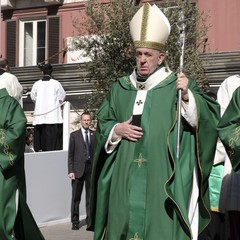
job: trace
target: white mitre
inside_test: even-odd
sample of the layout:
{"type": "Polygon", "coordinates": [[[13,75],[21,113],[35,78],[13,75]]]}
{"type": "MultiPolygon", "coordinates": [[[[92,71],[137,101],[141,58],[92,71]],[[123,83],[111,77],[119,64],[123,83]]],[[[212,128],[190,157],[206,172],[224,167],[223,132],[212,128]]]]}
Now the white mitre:
{"type": "Polygon", "coordinates": [[[159,50],[163,51],[166,42],[169,36],[171,28],[170,24],[167,18],[161,10],[155,5],[151,6],[149,3],[145,3],[136,13],[133,17],[130,23],[130,31],[134,44],[135,48],[150,48],[159,50]]]}

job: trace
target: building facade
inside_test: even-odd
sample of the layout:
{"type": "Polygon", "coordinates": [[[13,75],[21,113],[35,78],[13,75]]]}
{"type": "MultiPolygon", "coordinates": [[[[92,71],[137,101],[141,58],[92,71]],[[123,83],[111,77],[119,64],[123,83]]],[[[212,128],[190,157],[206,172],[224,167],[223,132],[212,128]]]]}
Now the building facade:
{"type": "MultiPolygon", "coordinates": [[[[60,81],[67,92],[67,100],[70,100],[77,109],[82,108],[85,97],[88,97],[91,92],[92,86],[89,82],[84,71],[84,65],[87,59],[81,57],[81,52],[77,51],[65,51],[70,46],[71,38],[79,34],[73,26],[73,19],[77,19],[81,22],[85,15],[85,4],[86,0],[40,0],[36,1],[28,0],[1,0],[0,49],[0,55],[7,58],[13,73],[16,74],[24,89],[25,94],[24,105],[24,111],[33,111],[33,106],[27,94],[31,89],[32,84],[41,77],[41,73],[36,65],[47,60],[54,65],[54,77],[60,81]]],[[[229,75],[235,74],[240,72],[240,36],[239,31],[240,13],[240,0],[213,0],[209,1],[203,0],[193,0],[192,2],[197,5],[200,11],[208,15],[207,19],[207,23],[211,25],[207,34],[206,45],[202,53],[203,60],[206,60],[206,72],[209,78],[210,85],[216,91],[222,80],[229,75]]],[[[143,2],[158,3],[168,2],[165,0],[155,0],[157,1],[148,0],[136,1],[130,0],[138,4],[143,2]]],[[[98,0],[105,3],[110,0],[98,0]]]]}
{"type": "MultiPolygon", "coordinates": [[[[52,63],[59,64],[64,64],[81,61],[74,53],[65,52],[71,37],[77,34],[73,26],[73,19],[78,18],[80,22],[84,15],[85,0],[40,0],[36,1],[28,0],[1,0],[1,10],[2,14],[1,21],[1,32],[0,54],[8,58],[11,66],[16,67],[32,66],[49,58],[50,58],[52,63]]],[[[213,0],[209,1],[201,0],[194,1],[198,6],[200,11],[205,12],[208,16],[207,21],[211,26],[207,34],[207,46],[204,53],[227,52],[240,51],[240,41],[239,28],[240,16],[238,13],[240,9],[240,0],[213,0]]],[[[166,2],[165,0],[149,1],[139,1],[140,2],[153,2],[162,3],[166,2]]]]}
{"type": "Polygon", "coordinates": [[[37,1],[25,0],[2,0],[1,3],[2,18],[1,25],[1,55],[7,57],[11,67],[20,67],[33,66],[50,58],[52,64],[58,64],[67,63],[71,62],[71,58],[67,59],[66,48],[69,40],[74,34],[72,19],[76,17],[83,16],[84,12],[84,0],[41,0],[37,1]]]}

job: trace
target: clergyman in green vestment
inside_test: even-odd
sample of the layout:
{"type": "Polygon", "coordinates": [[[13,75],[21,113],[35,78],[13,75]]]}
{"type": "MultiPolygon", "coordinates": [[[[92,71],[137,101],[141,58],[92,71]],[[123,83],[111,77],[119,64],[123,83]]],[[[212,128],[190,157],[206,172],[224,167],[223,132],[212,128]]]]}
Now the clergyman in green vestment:
{"type": "Polygon", "coordinates": [[[130,23],[130,29],[136,51],[136,61],[137,67],[130,76],[123,77],[113,84],[109,93],[97,112],[98,124],[95,141],[95,154],[92,171],[91,214],[88,229],[94,231],[94,240],[188,240],[192,239],[197,240],[198,234],[208,225],[210,218],[208,184],[208,178],[212,166],[217,138],[216,126],[218,122],[219,106],[214,100],[200,92],[194,81],[190,81],[184,74],[176,74],[166,67],[164,63],[165,56],[163,47],[170,33],[170,25],[168,20],[158,7],[146,3],[136,13],[130,23]],[[177,125],[177,89],[182,89],[182,107],[181,111],[182,119],[180,129],[180,157],[176,159],[177,125]]]}
{"type": "Polygon", "coordinates": [[[240,169],[240,87],[238,87],[234,92],[231,100],[218,125],[219,136],[225,148],[231,162],[234,171],[239,171],[240,169]]]}
{"type": "Polygon", "coordinates": [[[226,151],[224,167],[224,173],[222,183],[222,191],[220,201],[220,208],[227,213],[228,217],[230,233],[230,239],[240,240],[240,230],[239,226],[240,216],[240,177],[239,170],[240,166],[239,161],[239,128],[240,116],[239,118],[240,89],[238,89],[240,85],[240,75],[232,75],[225,79],[220,86],[218,92],[218,101],[221,107],[221,115],[222,117],[218,125],[219,135],[222,140],[224,146],[226,151]]]}
{"type": "Polygon", "coordinates": [[[36,223],[26,202],[26,190],[24,166],[24,155],[26,126],[26,118],[21,106],[18,101],[21,94],[22,88],[15,76],[3,70],[8,66],[6,59],[0,59],[0,106],[1,110],[0,121],[0,240],[10,240],[14,239],[21,240],[44,240],[44,239],[36,223]]]}

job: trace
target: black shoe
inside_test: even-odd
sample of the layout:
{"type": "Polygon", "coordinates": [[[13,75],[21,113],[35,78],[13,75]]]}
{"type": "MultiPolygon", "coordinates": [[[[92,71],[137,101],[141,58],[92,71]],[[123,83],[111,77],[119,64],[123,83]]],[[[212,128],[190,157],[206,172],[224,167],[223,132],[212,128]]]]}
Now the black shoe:
{"type": "Polygon", "coordinates": [[[73,223],[72,226],[72,230],[79,230],[79,224],[77,223],[73,223]]]}

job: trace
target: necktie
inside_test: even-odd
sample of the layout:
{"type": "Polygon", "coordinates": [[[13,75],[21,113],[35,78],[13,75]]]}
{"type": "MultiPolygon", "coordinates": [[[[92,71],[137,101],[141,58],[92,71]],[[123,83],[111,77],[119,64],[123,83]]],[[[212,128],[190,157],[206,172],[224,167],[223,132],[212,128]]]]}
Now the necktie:
{"type": "Polygon", "coordinates": [[[90,150],[89,141],[88,134],[88,130],[85,130],[85,142],[87,155],[87,159],[90,159],[90,152],[89,154],[90,150]]]}

